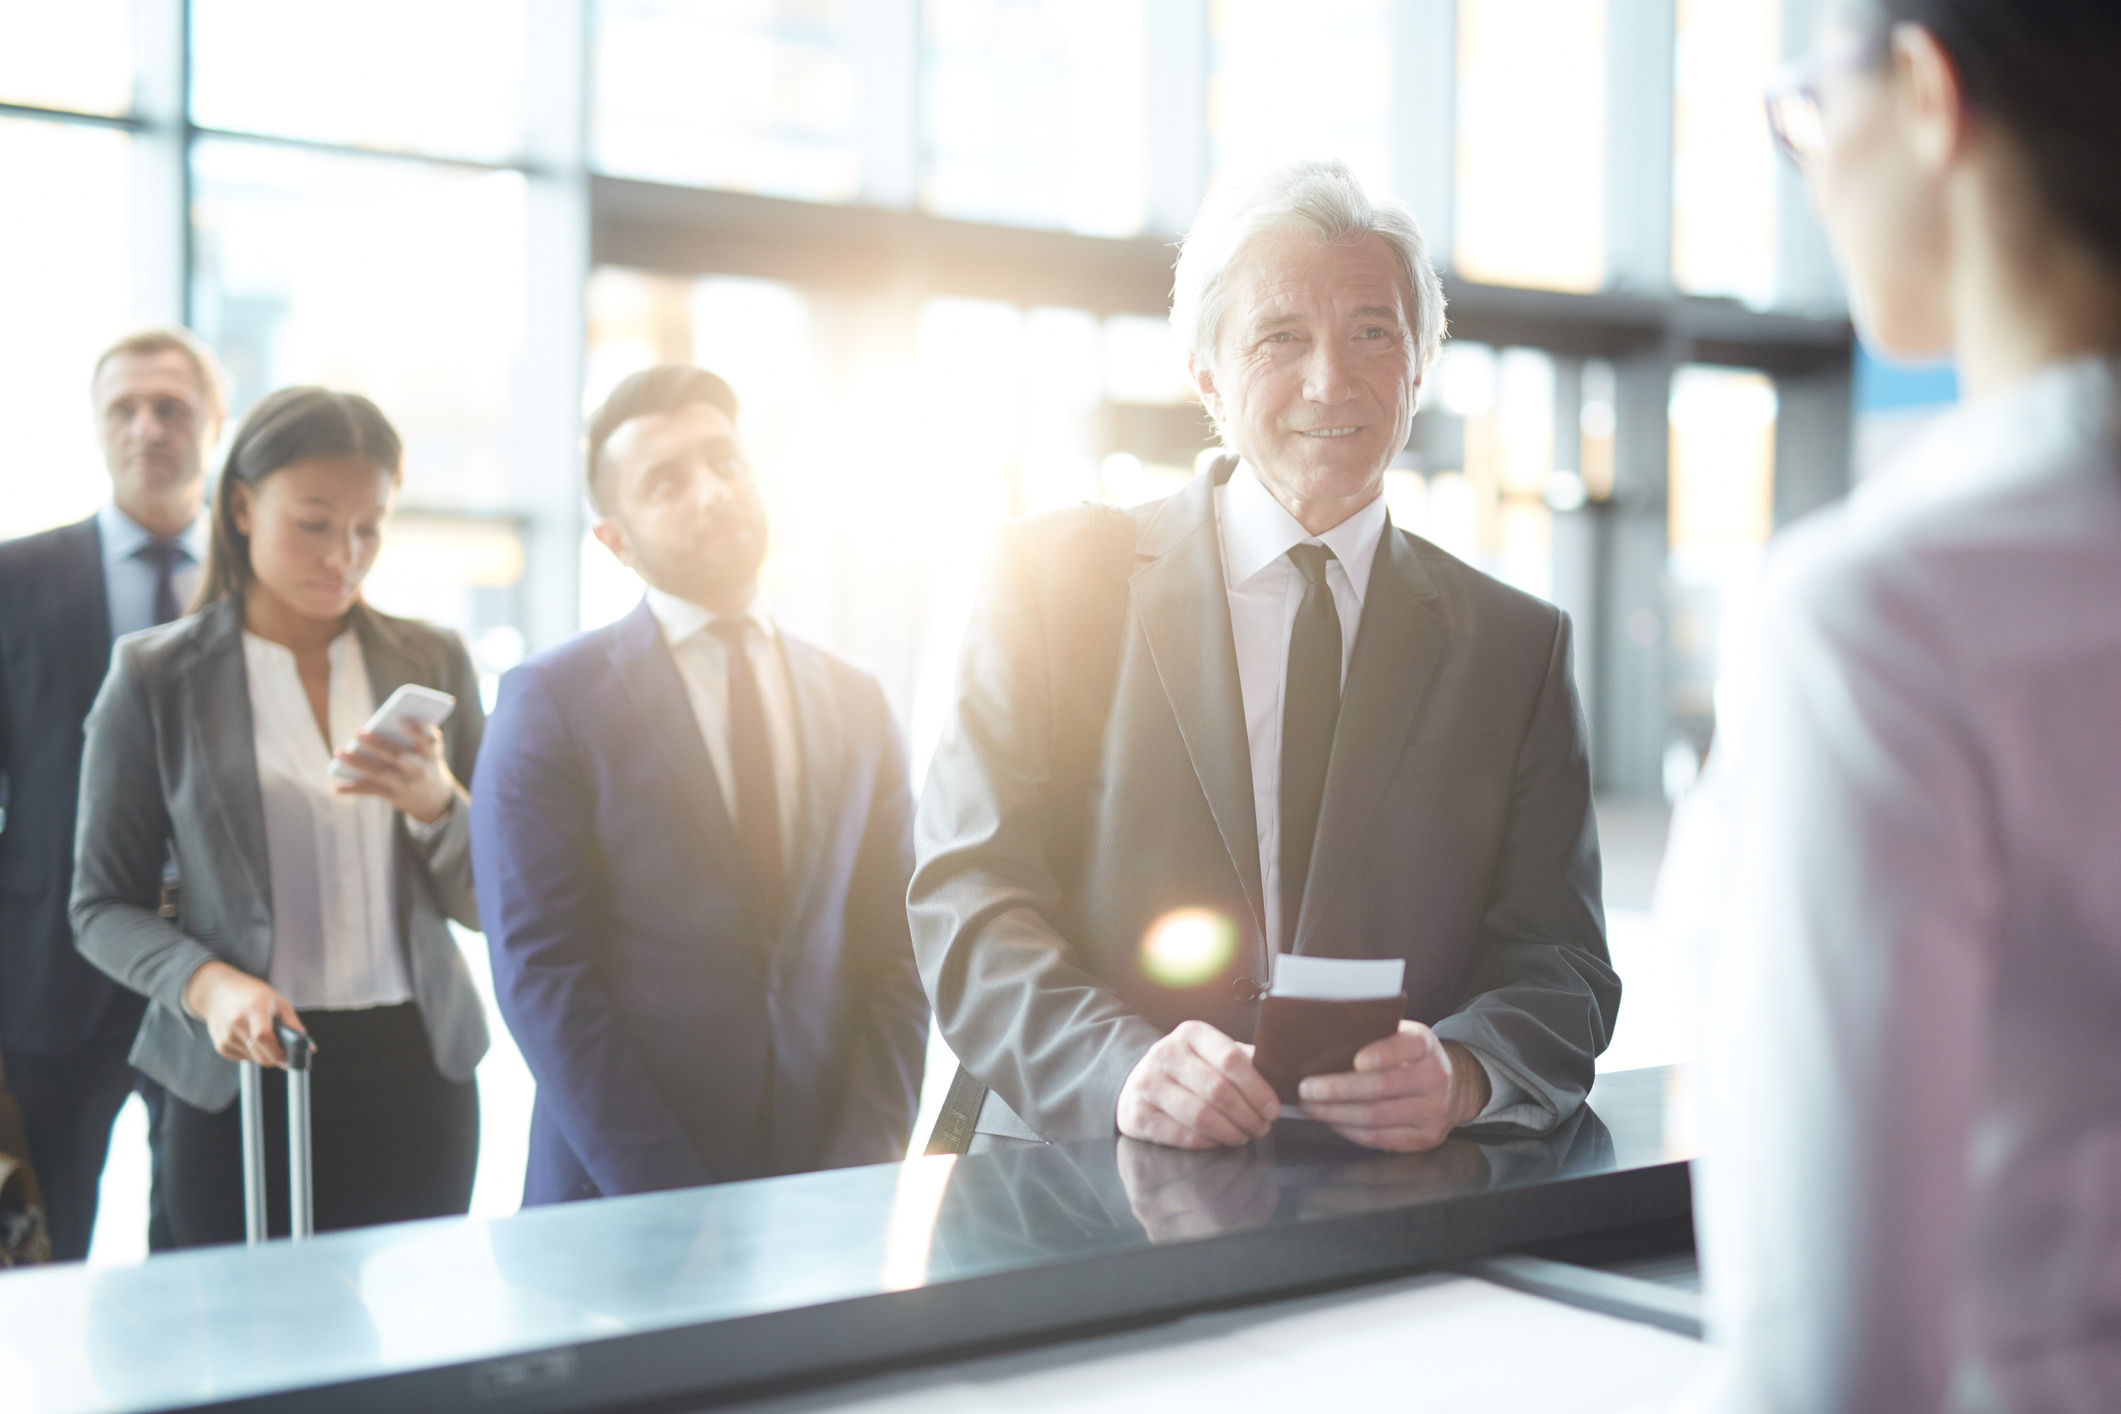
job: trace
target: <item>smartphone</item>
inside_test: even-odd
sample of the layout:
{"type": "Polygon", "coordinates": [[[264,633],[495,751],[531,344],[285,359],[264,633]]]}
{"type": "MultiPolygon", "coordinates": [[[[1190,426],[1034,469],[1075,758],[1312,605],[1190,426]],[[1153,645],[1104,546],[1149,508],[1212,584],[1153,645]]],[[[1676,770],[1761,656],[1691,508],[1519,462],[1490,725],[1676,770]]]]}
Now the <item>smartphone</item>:
{"type": "MultiPolygon", "coordinates": [[[[452,713],[456,701],[452,695],[419,685],[408,684],[399,687],[372,715],[362,729],[365,734],[377,736],[402,746],[412,746],[412,741],[399,728],[407,718],[427,727],[439,727],[452,713]]],[[[334,757],[328,768],[330,774],[343,779],[361,779],[360,773],[334,757]]]]}

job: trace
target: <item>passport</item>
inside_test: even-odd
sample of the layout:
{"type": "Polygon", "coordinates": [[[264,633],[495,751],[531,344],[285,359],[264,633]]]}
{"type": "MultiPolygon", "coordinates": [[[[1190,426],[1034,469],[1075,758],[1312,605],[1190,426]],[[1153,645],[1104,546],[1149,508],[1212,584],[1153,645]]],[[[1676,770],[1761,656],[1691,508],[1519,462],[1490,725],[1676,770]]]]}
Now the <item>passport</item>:
{"type": "Polygon", "coordinates": [[[1351,1071],[1354,1056],[1362,1047],[1395,1033],[1404,1014],[1403,960],[1356,960],[1283,955],[1276,958],[1271,989],[1261,1001],[1254,1036],[1254,1066],[1286,1105],[1298,1105],[1298,1086],[1305,1076],[1351,1071]]]}

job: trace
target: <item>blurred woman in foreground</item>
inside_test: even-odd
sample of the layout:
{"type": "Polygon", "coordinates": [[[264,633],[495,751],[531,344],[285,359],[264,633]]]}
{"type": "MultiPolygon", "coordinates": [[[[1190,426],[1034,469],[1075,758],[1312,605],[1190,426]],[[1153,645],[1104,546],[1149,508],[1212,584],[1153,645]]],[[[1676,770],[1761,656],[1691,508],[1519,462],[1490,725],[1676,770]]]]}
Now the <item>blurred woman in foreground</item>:
{"type": "Polygon", "coordinates": [[[1841,505],[1793,530],[1772,551],[1758,617],[1726,684],[1714,761],[1676,823],[1659,906],[1705,961],[1698,1224],[1715,1352],[1687,1407],[1728,1411],[2121,1410],[2121,358],[2121,4],[2111,0],[1877,0],[1841,6],[1840,33],[1770,102],[1779,135],[1804,168],[1869,342],[1890,356],[1956,358],[1965,402],[1841,505]]]}

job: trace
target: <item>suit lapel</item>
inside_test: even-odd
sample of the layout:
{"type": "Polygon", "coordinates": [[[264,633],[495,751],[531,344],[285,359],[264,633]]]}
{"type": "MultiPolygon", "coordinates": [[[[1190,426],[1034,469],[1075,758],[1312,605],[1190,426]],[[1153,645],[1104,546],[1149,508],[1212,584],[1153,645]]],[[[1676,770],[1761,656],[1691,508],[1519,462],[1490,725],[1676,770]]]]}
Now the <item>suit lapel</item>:
{"type": "Polygon", "coordinates": [[[645,600],[621,622],[612,657],[643,720],[663,775],[680,797],[682,808],[694,824],[701,863],[741,896],[757,937],[763,941],[768,936],[760,903],[746,867],[736,826],[728,810],[685,685],[653,613],[645,600]]]}
{"type": "Polygon", "coordinates": [[[1442,654],[1443,622],[1431,605],[1436,593],[1407,536],[1389,526],[1372,568],[1338,722],[1293,952],[1305,951],[1317,918],[1322,914],[1385,791],[1442,654]]]}
{"type": "Polygon", "coordinates": [[[843,774],[843,736],[828,663],[822,653],[782,632],[778,637],[790,680],[798,724],[802,768],[800,800],[782,807],[799,811],[794,822],[794,857],[788,861],[784,924],[798,917],[811,884],[825,873],[822,856],[833,822],[843,774]]]}
{"type": "Polygon", "coordinates": [[[227,825],[254,895],[271,907],[270,869],[257,764],[255,733],[242,635],[243,611],[240,599],[228,598],[208,608],[200,615],[198,646],[186,669],[187,712],[196,750],[205,766],[201,777],[227,825]]]}
{"type": "Polygon", "coordinates": [[[96,517],[78,524],[80,553],[68,557],[68,580],[59,602],[74,607],[73,641],[82,646],[81,669],[90,679],[88,696],[92,697],[109,669],[113,642],[100,525],[96,517]]]}
{"type": "Polygon", "coordinates": [[[1156,556],[1131,579],[1135,610],[1195,772],[1255,916],[1263,926],[1264,906],[1248,741],[1213,499],[1221,467],[1200,477],[1167,502],[1143,534],[1142,550],[1156,556]]]}

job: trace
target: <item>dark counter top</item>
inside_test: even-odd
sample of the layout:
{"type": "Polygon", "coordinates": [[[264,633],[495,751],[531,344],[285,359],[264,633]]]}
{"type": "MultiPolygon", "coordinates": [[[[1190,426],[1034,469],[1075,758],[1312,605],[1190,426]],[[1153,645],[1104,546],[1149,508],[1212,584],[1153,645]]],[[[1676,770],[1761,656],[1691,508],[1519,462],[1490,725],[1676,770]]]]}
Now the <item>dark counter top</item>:
{"type": "Polygon", "coordinates": [[[1298,1121],[1245,1150],[1192,1153],[1116,1140],[831,1172],[539,1210],[493,1221],[445,1220],[329,1235],[308,1242],[170,1254],[130,1268],[65,1267],[0,1275],[0,1404],[21,1411],[136,1411],[217,1405],[308,1411],[476,1406],[505,1411],[579,1411],[680,1395],[705,1400],[775,1384],[1357,1281],[1686,1217],[1688,1154],[1669,1119],[1670,1072],[1648,1069],[1602,1077],[1588,1108],[1544,1140],[1453,1142],[1424,1156],[1375,1155],[1298,1121]]]}

